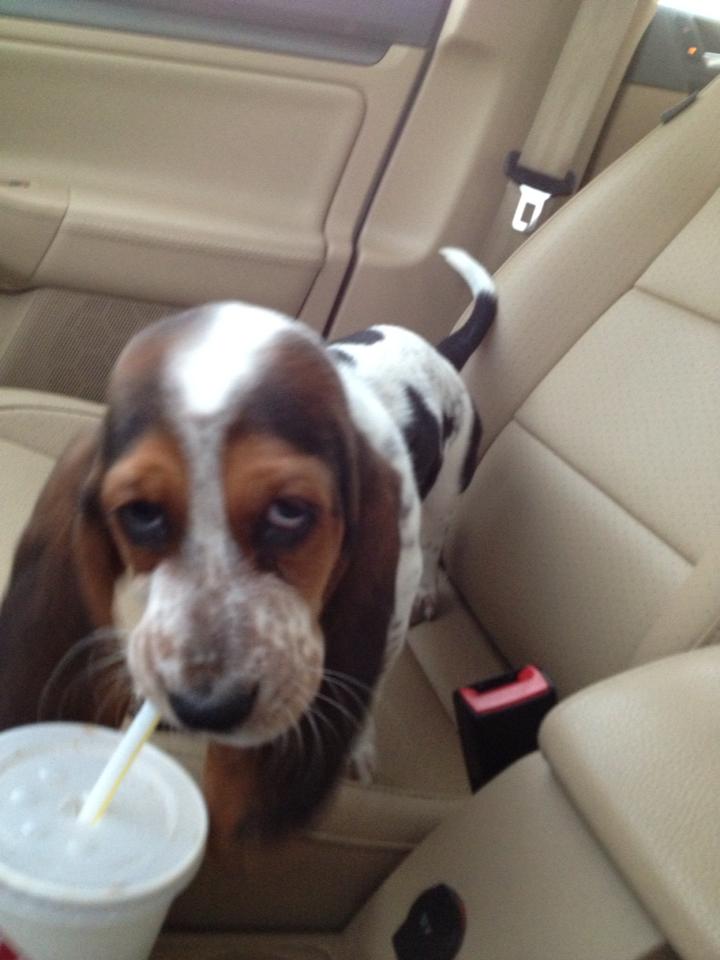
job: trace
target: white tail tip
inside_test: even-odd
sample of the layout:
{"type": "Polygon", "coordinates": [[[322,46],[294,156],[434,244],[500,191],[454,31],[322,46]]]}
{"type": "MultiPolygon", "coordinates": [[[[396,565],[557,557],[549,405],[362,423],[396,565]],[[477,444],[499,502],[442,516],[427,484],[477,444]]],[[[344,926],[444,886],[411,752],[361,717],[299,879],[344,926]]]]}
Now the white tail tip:
{"type": "Polygon", "coordinates": [[[465,280],[475,299],[482,293],[488,293],[495,297],[495,284],[487,270],[482,265],[463,249],[455,247],[442,247],[439,252],[450,266],[465,280]]]}

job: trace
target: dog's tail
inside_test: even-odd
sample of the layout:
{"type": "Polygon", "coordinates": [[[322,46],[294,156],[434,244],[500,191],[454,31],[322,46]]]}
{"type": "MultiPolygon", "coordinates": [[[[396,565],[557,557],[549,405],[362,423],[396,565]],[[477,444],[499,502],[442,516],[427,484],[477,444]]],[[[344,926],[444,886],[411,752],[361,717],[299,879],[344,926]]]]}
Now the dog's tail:
{"type": "Polygon", "coordinates": [[[445,247],[439,251],[449,265],[455,269],[465,281],[473,294],[474,302],[471,313],[464,325],[437,344],[437,351],[443,356],[460,372],[470,356],[478,346],[491,326],[496,314],[497,306],[496,288],[492,278],[483,266],[461,248],[445,247]]]}

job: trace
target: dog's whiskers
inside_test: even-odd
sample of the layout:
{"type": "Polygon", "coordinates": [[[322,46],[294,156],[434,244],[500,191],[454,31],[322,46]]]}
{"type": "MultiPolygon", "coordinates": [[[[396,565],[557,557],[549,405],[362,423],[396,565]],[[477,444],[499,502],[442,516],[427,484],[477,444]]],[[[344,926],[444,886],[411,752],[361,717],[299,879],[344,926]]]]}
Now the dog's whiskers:
{"type": "Polygon", "coordinates": [[[373,691],[371,686],[348,673],[325,667],[323,673],[327,679],[332,679],[344,682],[350,686],[356,687],[370,696],[373,691]]]}
{"type": "Polygon", "coordinates": [[[42,720],[46,714],[49,701],[64,675],[70,670],[76,667],[78,659],[89,653],[87,661],[68,682],[55,711],[62,717],[69,698],[81,681],[88,683],[99,674],[112,669],[116,663],[119,667],[124,661],[124,653],[118,647],[123,631],[108,627],[101,627],[79,640],[70,648],[56,665],[44,686],[39,701],[37,715],[38,720],[42,720]],[[98,659],[105,646],[112,643],[117,647],[98,659]]]}
{"type": "Polygon", "coordinates": [[[322,764],[323,758],[323,740],[318,726],[315,712],[311,709],[304,714],[304,718],[308,721],[312,735],[309,754],[310,768],[317,764],[322,764]],[[316,754],[311,747],[316,744],[318,746],[316,754]]]}
{"type": "MultiPolygon", "coordinates": [[[[303,759],[307,749],[306,743],[301,730],[301,718],[297,718],[290,714],[291,723],[288,729],[287,733],[292,735],[295,741],[298,761],[303,759]]],[[[290,745],[290,737],[288,737],[288,748],[290,745]]]]}
{"type": "Polygon", "coordinates": [[[359,709],[361,714],[367,713],[372,696],[372,692],[368,686],[358,681],[356,681],[360,693],[352,687],[349,681],[355,679],[343,674],[336,674],[335,672],[325,671],[325,677],[328,689],[331,694],[337,691],[342,692],[352,699],[359,709]],[[364,698],[362,694],[366,694],[364,698]]]}
{"type": "Polygon", "coordinates": [[[382,702],[382,710],[396,719],[401,719],[396,702],[391,698],[378,697],[378,690],[372,688],[367,684],[345,673],[338,671],[326,669],[325,674],[328,684],[336,685],[360,703],[363,714],[367,714],[375,703],[382,702]],[[367,700],[363,701],[362,694],[367,694],[367,700]],[[358,693],[348,686],[357,687],[358,693]]]}
{"type": "MultiPolygon", "coordinates": [[[[321,693],[316,694],[316,700],[326,703],[344,717],[349,723],[351,728],[355,728],[356,731],[359,730],[362,724],[362,718],[355,715],[344,705],[332,697],[321,693]]],[[[323,714],[319,714],[325,718],[332,728],[333,726],[329,718],[323,714]]],[[[317,716],[317,711],[313,711],[317,716]]]]}
{"type": "Polygon", "coordinates": [[[297,742],[297,762],[305,759],[310,770],[323,760],[329,736],[342,745],[344,739],[343,728],[349,729],[352,740],[362,731],[368,704],[359,693],[352,689],[352,682],[361,690],[370,692],[370,688],[359,680],[335,671],[326,671],[324,687],[317,692],[313,701],[299,718],[295,719],[288,707],[286,713],[291,722],[276,743],[281,744],[275,752],[278,762],[291,761],[289,735],[293,734],[297,742]],[[350,704],[341,702],[342,698],[348,700],[350,704]],[[333,713],[336,718],[338,722],[333,722],[333,713]]]}
{"type": "Polygon", "coordinates": [[[119,670],[106,677],[100,689],[96,690],[94,718],[98,723],[106,713],[108,706],[115,702],[115,709],[111,718],[113,726],[119,726],[127,709],[129,697],[129,678],[126,671],[119,670]]]}

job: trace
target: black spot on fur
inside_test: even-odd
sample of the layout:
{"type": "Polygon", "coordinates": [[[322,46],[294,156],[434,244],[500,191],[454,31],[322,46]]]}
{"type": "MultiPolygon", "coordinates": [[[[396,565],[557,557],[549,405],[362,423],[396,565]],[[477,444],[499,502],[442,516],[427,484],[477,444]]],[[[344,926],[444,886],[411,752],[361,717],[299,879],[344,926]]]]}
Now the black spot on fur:
{"type": "Polygon", "coordinates": [[[333,347],[329,351],[332,358],[337,362],[343,363],[351,366],[355,366],[356,362],[354,357],[339,348],[337,349],[333,347]]]}
{"type": "Polygon", "coordinates": [[[366,345],[371,345],[384,340],[384,333],[372,327],[367,329],[356,332],[333,342],[332,346],[344,343],[366,345]]]}
{"type": "Polygon", "coordinates": [[[476,411],[473,411],[473,425],[463,465],[461,476],[461,491],[464,491],[469,485],[471,481],[478,463],[478,452],[482,434],[482,425],[479,417],[476,411]]]}
{"type": "Polygon", "coordinates": [[[412,417],[402,430],[411,455],[416,482],[420,498],[424,499],[434,484],[442,463],[442,442],[440,425],[419,394],[413,387],[408,386],[405,390],[406,396],[412,410],[412,417]]]}
{"type": "Polygon", "coordinates": [[[455,419],[446,412],[443,413],[442,430],[442,439],[444,445],[450,437],[455,433],[457,427],[455,419]]]}

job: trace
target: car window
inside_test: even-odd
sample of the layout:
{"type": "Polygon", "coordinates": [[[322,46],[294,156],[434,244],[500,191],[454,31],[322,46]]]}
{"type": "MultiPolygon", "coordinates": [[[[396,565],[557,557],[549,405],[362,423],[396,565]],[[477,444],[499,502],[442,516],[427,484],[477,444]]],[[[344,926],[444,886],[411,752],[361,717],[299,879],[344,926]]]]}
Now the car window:
{"type": "Polygon", "coordinates": [[[691,92],[700,89],[720,73],[720,0],[661,0],[656,14],[636,54],[627,77],[629,82],[674,90],[691,92]]]}

